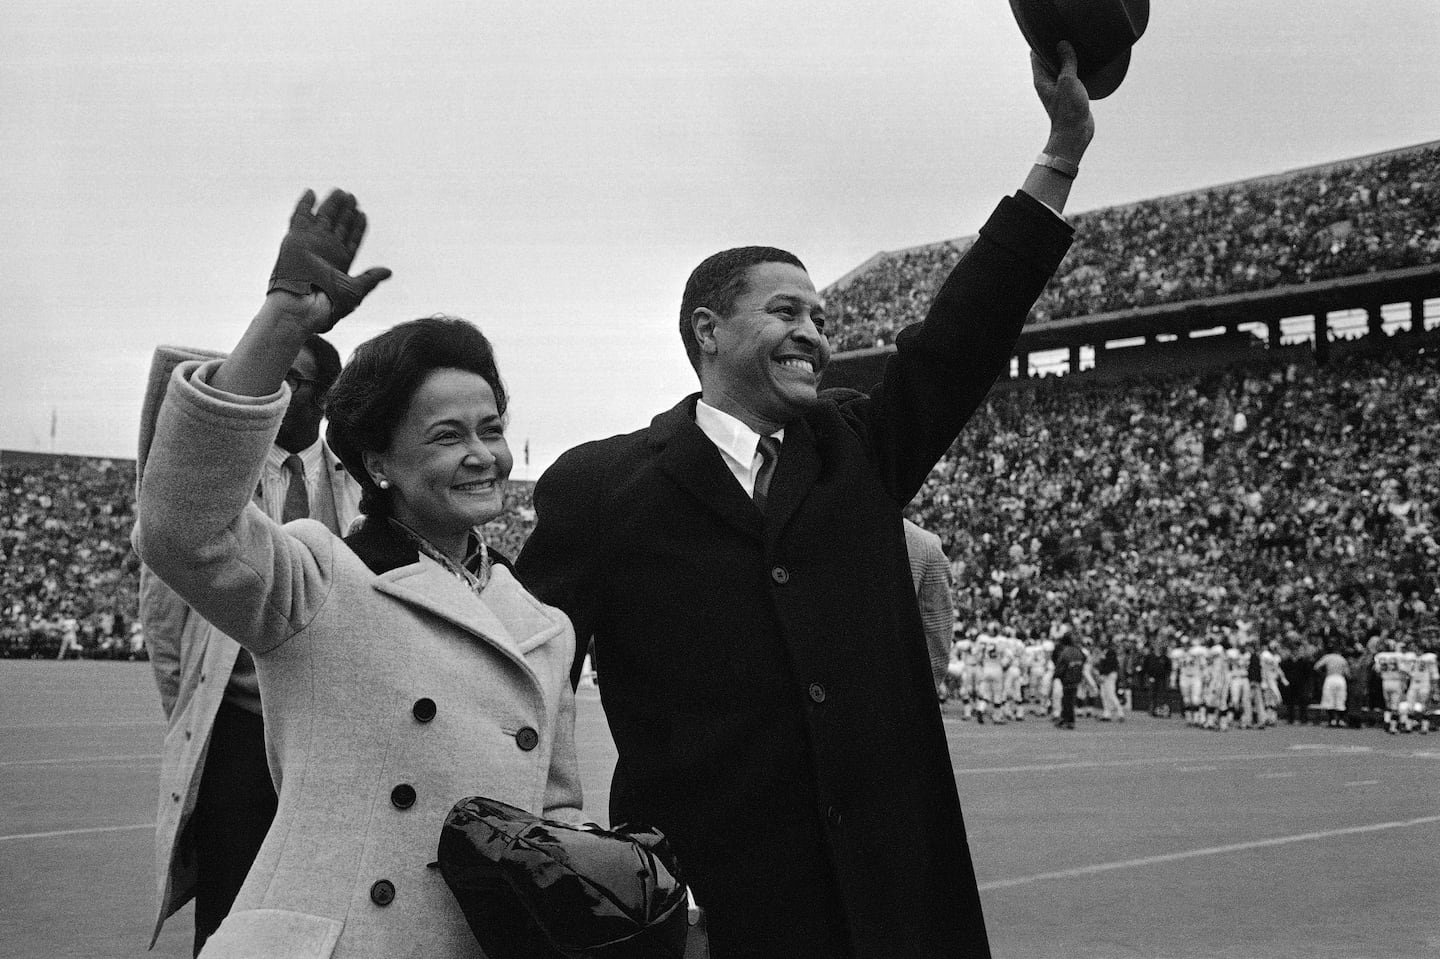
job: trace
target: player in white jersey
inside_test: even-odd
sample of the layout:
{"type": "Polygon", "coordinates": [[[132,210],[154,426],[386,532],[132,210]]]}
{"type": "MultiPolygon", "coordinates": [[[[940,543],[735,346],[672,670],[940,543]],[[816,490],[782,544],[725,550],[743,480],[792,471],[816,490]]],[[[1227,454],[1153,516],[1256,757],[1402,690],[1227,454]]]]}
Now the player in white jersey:
{"type": "Polygon", "coordinates": [[[961,633],[959,622],[955,626],[954,636],[948,654],[945,675],[941,688],[941,702],[961,699],[960,689],[963,678],[962,645],[968,649],[969,642],[961,633]]]}
{"type": "Polygon", "coordinates": [[[1204,725],[1204,674],[1209,652],[1199,639],[1193,639],[1184,648],[1178,645],[1171,651],[1177,655],[1178,664],[1174,682],[1181,696],[1186,720],[1192,725],[1204,725]]]}
{"type": "Polygon", "coordinates": [[[1278,719],[1278,707],[1281,701],[1281,687],[1290,685],[1281,668],[1281,659],[1278,641],[1272,640],[1261,653],[1261,686],[1260,690],[1263,722],[1265,726],[1274,726],[1278,719]]]}
{"type": "Polygon", "coordinates": [[[1056,680],[1054,663],[1055,641],[1047,639],[1041,641],[1041,652],[1040,675],[1038,687],[1035,691],[1038,715],[1043,716],[1053,716],[1058,708],[1058,700],[1053,698],[1054,685],[1056,680]]]}
{"type": "Polygon", "coordinates": [[[1398,733],[1398,724],[1401,702],[1406,698],[1406,689],[1409,679],[1409,674],[1401,669],[1401,656],[1396,644],[1392,642],[1389,648],[1376,653],[1372,668],[1380,677],[1384,703],[1384,711],[1383,716],[1387,732],[1393,734],[1398,733]]]}
{"type": "Polygon", "coordinates": [[[1207,729],[1224,728],[1225,710],[1227,705],[1229,676],[1224,646],[1217,641],[1207,648],[1202,682],[1203,692],[1202,726],[1207,729]]]}
{"type": "Polygon", "coordinates": [[[999,624],[992,621],[985,632],[978,637],[977,642],[980,664],[979,680],[976,699],[976,720],[982,724],[987,712],[991,713],[993,722],[1003,722],[1002,709],[1004,701],[1004,681],[1005,669],[999,624]]]}
{"type": "MultiPolygon", "coordinates": [[[[1185,654],[1184,638],[1181,636],[1166,650],[1165,657],[1168,663],[1168,689],[1172,690],[1181,695],[1182,701],[1184,697],[1181,691],[1181,675],[1185,654]]],[[[1187,722],[1193,722],[1190,708],[1187,702],[1184,707],[1184,714],[1187,722]]],[[[1158,698],[1161,694],[1157,688],[1154,695],[1158,698]]]]}
{"type": "Polygon", "coordinates": [[[1025,710],[1034,710],[1035,714],[1041,716],[1045,715],[1045,694],[1046,690],[1045,675],[1049,657],[1042,642],[1033,641],[1026,645],[1023,657],[1023,662],[1026,675],[1025,692],[1025,710]]]}
{"type": "Polygon", "coordinates": [[[1248,651],[1234,646],[1225,649],[1226,675],[1226,703],[1227,709],[1221,718],[1221,730],[1227,729],[1227,718],[1239,728],[1248,728],[1250,724],[1251,693],[1248,675],[1249,658],[1248,651]]]}
{"type": "Polygon", "coordinates": [[[1003,715],[1008,720],[1022,721],[1024,717],[1023,701],[1026,676],[1023,660],[1025,644],[1017,637],[1015,627],[1006,626],[1001,637],[1002,655],[1002,664],[1005,671],[1003,685],[1004,702],[1003,707],[1003,715]]]}
{"type": "Polygon", "coordinates": [[[962,653],[963,674],[962,687],[965,703],[963,717],[968,720],[974,716],[980,690],[981,652],[977,636],[969,641],[967,649],[962,653]]]}
{"type": "Polygon", "coordinates": [[[1409,669],[1410,682],[1402,708],[1402,720],[1407,731],[1413,730],[1418,723],[1419,732],[1424,735],[1430,731],[1429,709],[1435,690],[1440,687],[1440,663],[1435,652],[1429,651],[1415,655],[1409,669]]]}

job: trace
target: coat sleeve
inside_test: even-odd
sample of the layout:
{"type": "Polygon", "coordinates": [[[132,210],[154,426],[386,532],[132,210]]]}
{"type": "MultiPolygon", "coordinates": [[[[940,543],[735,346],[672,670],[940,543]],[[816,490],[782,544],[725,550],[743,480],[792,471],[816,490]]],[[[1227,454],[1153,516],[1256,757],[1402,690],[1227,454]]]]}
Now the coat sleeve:
{"type": "Polygon", "coordinates": [[[1074,229],[1037,201],[1022,192],[1002,200],[964,256],[959,261],[935,295],[925,320],[902,329],[896,339],[896,351],[887,364],[882,381],[869,395],[842,403],[842,412],[866,440],[883,484],[899,506],[909,503],[1006,367],[1029,311],[1069,248],[1074,229]]]}
{"type": "Polygon", "coordinates": [[[542,602],[560,609],[571,619],[576,635],[575,659],[571,671],[571,687],[578,685],[581,670],[601,613],[601,559],[605,536],[603,501],[596,491],[605,487],[597,475],[600,466],[583,446],[565,453],[538,480],[532,497],[537,521],[516,562],[517,579],[542,602]]]}
{"type": "Polygon", "coordinates": [[[132,539],[139,558],[201,616],[255,654],[268,652],[302,629],[328,596],[336,538],[318,522],[302,520],[292,525],[293,533],[273,521],[250,501],[265,457],[277,432],[289,394],[285,389],[271,397],[249,398],[220,393],[207,385],[220,360],[203,364],[192,361],[177,365],[157,417],[145,469],[139,480],[137,520],[132,539]]]}

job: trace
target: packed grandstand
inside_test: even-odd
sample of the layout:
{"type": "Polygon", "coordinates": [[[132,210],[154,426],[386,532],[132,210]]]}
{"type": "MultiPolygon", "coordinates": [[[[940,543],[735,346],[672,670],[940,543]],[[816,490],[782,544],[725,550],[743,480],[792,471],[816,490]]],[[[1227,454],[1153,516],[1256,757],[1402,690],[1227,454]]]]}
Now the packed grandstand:
{"type": "MultiPolygon", "coordinates": [[[[1440,141],[1393,151],[1069,216],[1076,229],[1075,243],[1032,313],[1032,325],[1060,319],[1440,263],[1440,141]]],[[[831,317],[827,331],[836,352],[889,344],[899,329],[924,317],[932,293],[973,240],[969,236],[877,255],[823,291],[831,317]]]]}
{"type": "MultiPolygon", "coordinates": [[[[1440,490],[1440,333],[1414,313],[1391,334],[1373,330],[1356,348],[1317,364],[1312,350],[1261,350],[1224,369],[1186,370],[1182,360],[1171,373],[1117,382],[1082,375],[1017,380],[994,392],[909,508],[912,518],[941,537],[951,561],[958,634],[975,634],[997,621],[1026,640],[1052,636],[1061,624],[1090,644],[1115,644],[1129,683],[1142,687],[1145,656],[1242,624],[1295,659],[1339,648],[1361,665],[1378,640],[1434,650],[1440,643],[1440,533],[1435,512],[1440,490]]],[[[1077,215],[1077,243],[1035,311],[1037,320],[1088,315],[1129,306],[1214,296],[1440,262],[1440,144],[1428,144],[1383,155],[1077,215]]],[[[0,453],[0,655],[54,658],[64,646],[86,656],[142,656],[134,625],[137,564],[127,541],[133,518],[133,463],[0,453]]],[[[877,257],[826,291],[836,318],[830,333],[837,350],[887,343],[899,327],[922,318],[931,291],[967,244],[951,241],[877,257]]],[[[514,556],[534,521],[529,484],[511,483],[507,513],[488,530],[492,545],[514,556]]]]}

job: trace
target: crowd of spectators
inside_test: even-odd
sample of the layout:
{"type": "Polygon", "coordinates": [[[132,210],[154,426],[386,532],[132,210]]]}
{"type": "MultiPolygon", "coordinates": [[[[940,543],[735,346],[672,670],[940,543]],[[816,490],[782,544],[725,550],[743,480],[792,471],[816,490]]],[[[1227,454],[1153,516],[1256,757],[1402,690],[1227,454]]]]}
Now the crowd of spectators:
{"type": "Polygon", "coordinates": [[[23,465],[0,465],[0,656],[56,658],[68,633],[67,651],[95,658],[135,658],[138,644],[135,622],[138,563],[130,549],[129,536],[133,521],[134,464],[64,457],[42,464],[33,460],[23,465]]]}
{"type": "MultiPolygon", "coordinates": [[[[1204,298],[1440,262],[1440,145],[1430,144],[1384,155],[1069,216],[1077,230],[1076,240],[1055,278],[1034,308],[1033,322],[1204,298]]],[[[967,237],[885,255],[859,274],[825,290],[830,316],[828,333],[835,351],[887,345],[901,327],[924,318],[933,291],[973,240],[967,237]]]]}
{"type": "Polygon", "coordinates": [[[1345,651],[1357,660],[1376,637],[1435,647],[1440,599],[1440,546],[1435,503],[1440,502],[1440,358],[1433,347],[1353,359],[1331,366],[1263,365],[1158,381],[1107,385],[1077,377],[1028,381],[994,393],[912,505],[912,519],[941,536],[951,557],[957,617],[974,629],[993,619],[1040,638],[1062,623],[1088,645],[1117,644],[1140,672],[1143,653],[1227,628],[1281,643],[1289,658],[1311,657],[1329,647],[1345,651]]]}

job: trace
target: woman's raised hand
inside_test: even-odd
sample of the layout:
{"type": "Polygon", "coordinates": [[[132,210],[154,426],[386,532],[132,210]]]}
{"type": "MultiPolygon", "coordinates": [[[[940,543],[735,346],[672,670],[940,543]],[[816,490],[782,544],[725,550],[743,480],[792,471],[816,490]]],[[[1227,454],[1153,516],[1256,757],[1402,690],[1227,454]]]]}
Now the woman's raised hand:
{"type": "Polygon", "coordinates": [[[391,275],[391,271],[383,267],[372,268],[354,277],[348,273],[366,229],[367,220],[353,195],[340,190],[332,191],[315,210],[315,191],[306,189],[292,214],[288,231],[282,242],[267,293],[284,292],[300,299],[285,311],[297,319],[312,333],[324,333],[356,308],[377,285],[391,275]]]}

